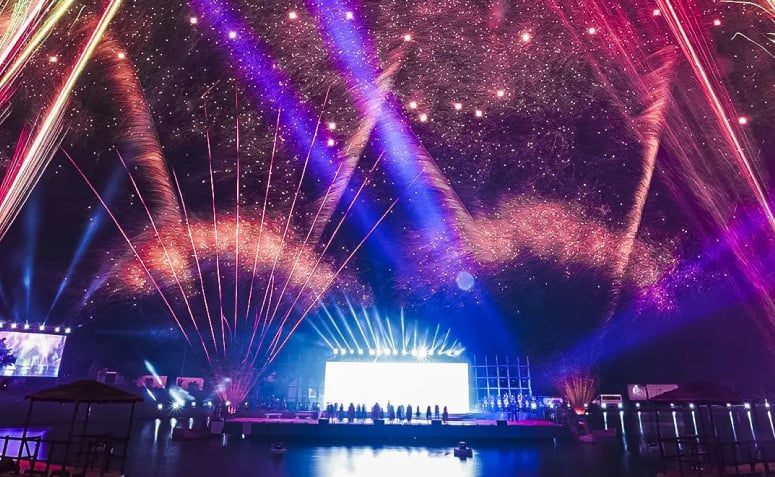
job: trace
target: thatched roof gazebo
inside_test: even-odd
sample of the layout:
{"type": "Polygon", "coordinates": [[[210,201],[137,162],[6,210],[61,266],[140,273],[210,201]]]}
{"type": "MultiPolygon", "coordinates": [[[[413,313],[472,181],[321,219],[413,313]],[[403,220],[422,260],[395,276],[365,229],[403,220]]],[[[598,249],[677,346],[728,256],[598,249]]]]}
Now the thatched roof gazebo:
{"type": "MultiPolygon", "coordinates": [[[[61,385],[46,389],[28,395],[24,398],[30,401],[20,449],[20,460],[22,450],[27,444],[27,435],[35,403],[46,402],[65,404],[74,404],[74,407],[62,464],[62,468],[72,465],[77,466],[81,464],[80,459],[84,454],[83,446],[87,433],[88,422],[92,404],[114,404],[131,406],[126,434],[121,440],[123,444],[123,454],[111,456],[115,458],[121,458],[120,472],[123,476],[126,460],[126,456],[136,404],[142,401],[142,397],[107,385],[93,380],[80,380],[67,384],[61,385]],[[74,461],[70,462],[70,453],[74,440],[74,433],[79,410],[85,404],[86,410],[78,442],[79,448],[74,461]]],[[[88,458],[83,462],[84,474],[89,463],[88,458]]],[[[103,466],[100,470],[100,475],[104,474],[107,469],[103,466]]],[[[103,439],[103,445],[107,441],[103,439]]],[[[27,449],[29,455],[29,447],[27,449]]]]}

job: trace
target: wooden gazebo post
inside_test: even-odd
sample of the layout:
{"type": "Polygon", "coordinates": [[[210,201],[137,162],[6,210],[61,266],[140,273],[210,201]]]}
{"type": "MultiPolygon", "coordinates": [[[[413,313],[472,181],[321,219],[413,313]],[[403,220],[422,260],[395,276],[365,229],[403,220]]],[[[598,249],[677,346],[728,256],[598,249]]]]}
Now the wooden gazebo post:
{"type": "Polygon", "coordinates": [[[17,462],[21,460],[23,448],[26,446],[26,439],[28,431],[29,426],[31,421],[32,410],[33,408],[34,400],[31,399],[29,404],[28,411],[26,418],[21,441],[17,458],[17,462]]]}
{"type": "Polygon", "coordinates": [[[132,402],[130,413],[129,422],[127,430],[126,437],[124,444],[124,449],[122,457],[120,471],[122,476],[124,476],[126,460],[127,460],[129,444],[136,404],[136,402],[132,402]]]}

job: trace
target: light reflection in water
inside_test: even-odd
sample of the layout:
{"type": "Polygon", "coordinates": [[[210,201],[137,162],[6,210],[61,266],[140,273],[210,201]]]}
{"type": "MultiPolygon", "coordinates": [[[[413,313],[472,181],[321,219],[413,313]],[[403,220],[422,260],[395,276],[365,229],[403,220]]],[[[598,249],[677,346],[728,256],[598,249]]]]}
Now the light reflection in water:
{"type": "Polygon", "coordinates": [[[696,413],[693,409],[691,412],[691,413],[694,431],[694,432],[695,435],[699,435],[698,427],[696,417],[696,413]]]}
{"type": "Polygon", "coordinates": [[[730,409],[729,413],[729,417],[731,425],[731,428],[733,433],[734,441],[738,440],[734,418],[733,413],[730,409]]]}
{"type": "Polygon", "coordinates": [[[775,437],[775,425],[773,424],[773,420],[771,411],[769,410],[767,411],[768,419],[770,424],[770,428],[773,436],[774,439],[775,437]]]}
{"type": "Polygon", "coordinates": [[[156,418],[154,422],[154,436],[153,441],[156,442],[158,441],[158,438],[161,421],[159,418],[156,418]]]}
{"type": "Polygon", "coordinates": [[[170,438],[172,438],[173,433],[174,429],[177,425],[177,419],[173,417],[173,418],[170,419],[170,438]]]}
{"type": "Polygon", "coordinates": [[[625,453],[626,452],[628,451],[628,447],[627,438],[624,420],[624,411],[620,409],[619,414],[619,419],[621,427],[622,433],[622,440],[624,448],[625,453]]]}
{"type": "Polygon", "coordinates": [[[419,475],[437,475],[447,477],[472,477],[481,475],[480,465],[475,450],[473,459],[461,460],[452,456],[452,448],[443,451],[420,448],[387,447],[375,448],[354,448],[336,447],[338,448],[317,449],[313,452],[312,461],[313,475],[319,477],[353,477],[357,476],[384,477],[419,475]],[[384,465],[387,461],[391,465],[384,465]]]}
{"type": "Polygon", "coordinates": [[[752,414],[751,410],[747,410],[747,415],[749,423],[750,430],[754,441],[758,441],[756,434],[752,418],[752,414]]]}

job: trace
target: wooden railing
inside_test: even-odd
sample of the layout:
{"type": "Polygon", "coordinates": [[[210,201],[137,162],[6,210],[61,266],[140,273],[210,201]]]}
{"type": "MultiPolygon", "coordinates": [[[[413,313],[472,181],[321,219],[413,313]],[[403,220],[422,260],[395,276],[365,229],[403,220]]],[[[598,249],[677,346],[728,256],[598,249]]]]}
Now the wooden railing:
{"type": "Polygon", "coordinates": [[[103,476],[113,470],[123,470],[126,459],[127,439],[106,435],[90,435],[82,436],[71,442],[47,439],[36,436],[17,437],[5,435],[0,437],[2,444],[1,458],[5,461],[13,461],[17,469],[4,472],[0,468],[0,475],[63,476],[85,475],[87,471],[103,476]],[[17,448],[13,443],[19,443],[17,448]]]}

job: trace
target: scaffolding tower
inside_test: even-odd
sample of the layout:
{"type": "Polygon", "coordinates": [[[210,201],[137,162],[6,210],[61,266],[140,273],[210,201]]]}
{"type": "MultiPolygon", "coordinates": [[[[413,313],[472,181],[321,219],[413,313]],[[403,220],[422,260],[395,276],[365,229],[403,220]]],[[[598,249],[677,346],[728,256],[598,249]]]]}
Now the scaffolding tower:
{"type": "Polygon", "coordinates": [[[491,398],[497,399],[506,395],[515,397],[521,395],[525,400],[533,398],[529,359],[526,355],[524,361],[518,356],[514,358],[496,356],[492,360],[485,356],[482,363],[474,356],[470,368],[472,387],[472,402],[479,404],[486,398],[491,398]]]}

